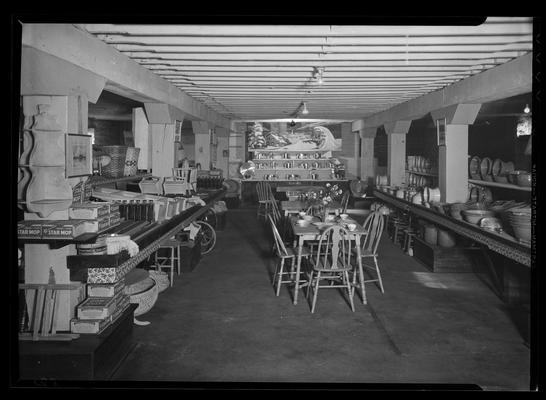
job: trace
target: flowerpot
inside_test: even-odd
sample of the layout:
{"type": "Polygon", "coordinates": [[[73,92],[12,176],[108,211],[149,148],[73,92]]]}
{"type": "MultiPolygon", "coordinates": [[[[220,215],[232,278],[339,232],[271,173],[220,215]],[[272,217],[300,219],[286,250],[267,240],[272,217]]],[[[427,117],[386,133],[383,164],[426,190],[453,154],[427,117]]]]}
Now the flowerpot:
{"type": "Polygon", "coordinates": [[[468,210],[462,210],[461,213],[465,221],[475,224],[478,224],[481,219],[487,217],[492,217],[496,214],[494,212],[485,210],[472,210],[466,209],[468,210]]]}
{"type": "Polygon", "coordinates": [[[437,235],[437,241],[439,246],[448,248],[450,247],[454,247],[456,243],[454,235],[448,231],[439,229],[437,235]]]}
{"type": "Polygon", "coordinates": [[[433,225],[425,225],[424,230],[424,238],[426,243],[433,245],[437,245],[438,233],[438,232],[437,228],[433,225]]]}

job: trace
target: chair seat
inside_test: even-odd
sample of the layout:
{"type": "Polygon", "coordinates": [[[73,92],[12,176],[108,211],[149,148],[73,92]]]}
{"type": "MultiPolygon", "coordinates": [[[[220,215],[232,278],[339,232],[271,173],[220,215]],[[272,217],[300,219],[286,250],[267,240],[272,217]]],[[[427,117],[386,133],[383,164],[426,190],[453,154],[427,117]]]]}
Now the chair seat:
{"type": "MultiPolygon", "coordinates": [[[[288,254],[287,255],[279,254],[279,257],[284,258],[288,258],[297,257],[297,248],[295,248],[287,247],[286,249],[288,254]]],[[[311,253],[309,249],[305,246],[303,246],[302,251],[302,257],[305,257],[310,255],[311,253]]]]}
{"type": "Polygon", "coordinates": [[[313,266],[313,270],[316,271],[325,272],[329,272],[333,273],[338,272],[352,271],[353,269],[353,267],[352,266],[341,268],[332,268],[328,267],[320,268],[322,267],[313,266]]]}
{"type": "MultiPolygon", "coordinates": [[[[361,257],[369,257],[378,256],[377,253],[375,253],[369,250],[368,249],[364,250],[361,249],[361,257]]],[[[354,248],[352,250],[353,253],[357,254],[357,250],[358,249],[354,248]]]]}

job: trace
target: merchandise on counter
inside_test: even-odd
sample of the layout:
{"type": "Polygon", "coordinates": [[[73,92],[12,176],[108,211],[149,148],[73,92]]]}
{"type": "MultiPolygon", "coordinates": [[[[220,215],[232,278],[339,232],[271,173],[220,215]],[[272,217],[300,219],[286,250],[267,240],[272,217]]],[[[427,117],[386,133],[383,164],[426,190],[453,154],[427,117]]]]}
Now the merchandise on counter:
{"type": "Polygon", "coordinates": [[[77,319],[103,319],[108,317],[113,314],[123,293],[120,292],[117,296],[105,298],[89,297],[77,306],[77,319]]]}
{"type": "Polygon", "coordinates": [[[98,319],[81,319],[77,318],[71,319],[70,324],[70,330],[72,333],[87,334],[99,334],[111,324],[111,319],[109,316],[108,318],[98,319]]]}
{"type": "Polygon", "coordinates": [[[85,202],[87,203],[73,204],[68,210],[70,219],[76,219],[95,220],[100,219],[106,216],[110,213],[110,203],[106,202],[85,202]]]}
{"type": "Polygon", "coordinates": [[[97,233],[102,231],[110,227],[110,218],[108,215],[98,220],[72,220],[75,221],[81,221],[85,224],[84,225],[85,232],[97,233]]]}
{"type": "Polygon", "coordinates": [[[89,232],[88,227],[84,220],[64,220],[60,221],[50,221],[46,224],[42,224],[42,239],[72,239],[81,235],[87,232],[89,232]]]}
{"type": "Polygon", "coordinates": [[[114,297],[120,292],[124,290],[125,284],[125,279],[121,279],[115,283],[107,284],[87,284],[87,297],[100,297],[104,298],[109,297],[114,297]]]}
{"type": "Polygon", "coordinates": [[[120,212],[118,211],[119,212],[110,213],[109,218],[109,227],[118,226],[121,220],[120,212]]]}
{"type": "Polygon", "coordinates": [[[127,274],[116,267],[98,267],[96,268],[88,268],[87,272],[88,274],[87,279],[87,283],[114,283],[123,278],[127,274]]]}
{"type": "Polygon", "coordinates": [[[26,221],[22,221],[18,222],[17,228],[18,238],[21,239],[42,239],[42,223],[38,223],[32,220],[28,220],[26,221]]]}

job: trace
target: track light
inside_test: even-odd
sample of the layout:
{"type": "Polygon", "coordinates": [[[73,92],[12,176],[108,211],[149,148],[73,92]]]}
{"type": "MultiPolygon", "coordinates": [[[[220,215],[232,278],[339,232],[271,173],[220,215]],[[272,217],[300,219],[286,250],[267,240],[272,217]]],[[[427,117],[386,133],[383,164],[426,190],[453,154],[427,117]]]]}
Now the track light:
{"type": "Polygon", "coordinates": [[[313,75],[313,79],[320,85],[323,83],[323,76],[324,68],[322,67],[314,67],[313,75]]]}

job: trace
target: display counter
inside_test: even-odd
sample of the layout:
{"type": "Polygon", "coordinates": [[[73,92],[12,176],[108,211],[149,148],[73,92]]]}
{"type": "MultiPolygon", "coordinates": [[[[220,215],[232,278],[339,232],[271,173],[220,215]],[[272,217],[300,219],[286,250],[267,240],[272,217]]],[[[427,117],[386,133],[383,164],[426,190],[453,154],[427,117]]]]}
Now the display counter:
{"type": "Polygon", "coordinates": [[[497,253],[528,267],[531,267],[531,246],[520,242],[513,237],[508,235],[503,235],[483,229],[476,225],[441,214],[423,206],[417,205],[379,190],[374,189],[373,193],[376,198],[385,202],[394,207],[408,211],[421,218],[448,229],[460,235],[480,244],[497,253]]]}

